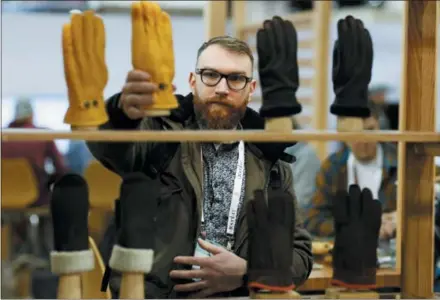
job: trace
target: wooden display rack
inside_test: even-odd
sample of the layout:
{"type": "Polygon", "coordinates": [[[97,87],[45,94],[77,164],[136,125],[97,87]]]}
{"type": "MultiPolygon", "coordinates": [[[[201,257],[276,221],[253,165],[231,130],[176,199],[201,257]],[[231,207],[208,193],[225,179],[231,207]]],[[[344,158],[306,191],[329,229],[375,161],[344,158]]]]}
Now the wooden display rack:
{"type": "MultiPolygon", "coordinates": [[[[314,132],[307,132],[239,131],[241,132],[221,131],[214,135],[208,131],[195,131],[163,132],[159,135],[154,131],[79,131],[71,132],[28,130],[18,131],[7,129],[2,129],[2,140],[41,140],[68,139],[102,141],[226,141],[234,140],[271,142],[284,141],[354,141],[359,140],[394,141],[399,143],[398,203],[399,225],[397,241],[397,270],[400,274],[400,285],[403,298],[433,298],[434,266],[433,262],[434,198],[434,156],[440,155],[440,133],[435,132],[436,78],[437,6],[435,1],[421,0],[405,1],[403,80],[403,87],[400,105],[400,117],[399,132],[347,132],[341,133],[326,131],[328,110],[327,91],[329,62],[328,57],[329,26],[331,1],[316,1],[314,11],[307,13],[298,13],[288,16],[298,28],[310,27],[315,29],[317,36],[312,41],[300,41],[300,46],[315,49],[315,58],[311,62],[315,70],[315,78],[302,81],[314,88],[313,103],[315,111],[314,132]]],[[[209,35],[225,35],[227,1],[209,1],[207,11],[209,35]]],[[[235,34],[243,39],[250,34],[254,34],[260,25],[245,25],[246,1],[233,1],[235,34]]],[[[312,275],[308,282],[319,279],[312,275]]]]}

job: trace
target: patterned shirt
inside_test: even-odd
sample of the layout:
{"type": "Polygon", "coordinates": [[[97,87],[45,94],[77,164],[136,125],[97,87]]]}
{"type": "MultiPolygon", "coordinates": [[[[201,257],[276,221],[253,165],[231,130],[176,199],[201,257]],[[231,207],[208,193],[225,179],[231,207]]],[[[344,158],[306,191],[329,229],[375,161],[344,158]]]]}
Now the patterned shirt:
{"type": "MultiPolygon", "coordinates": [[[[307,215],[305,222],[306,229],[313,235],[320,237],[332,237],[334,234],[334,222],[332,213],[333,201],[338,190],[347,190],[347,162],[350,151],[348,147],[344,146],[341,150],[329,156],[323,163],[316,179],[316,187],[317,189],[312,201],[306,209],[307,215]]],[[[379,191],[379,200],[382,204],[383,213],[396,211],[397,193],[396,189],[397,171],[397,150],[394,145],[383,143],[382,146],[384,150],[382,180],[379,191]]]]}
{"type": "MultiPolygon", "coordinates": [[[[203,190],[204,199],[203,203],[204,217],[204,222],[202,230],[206,233],[206,239],[219,244],[225,248],[229,240],[226,231],[234,184],[234,181],[237,168],[239,149],[238,142],[231,144],[223,144],[215,146],[211,143],[202,144],[203,166],[203,179],[204,177],[203,190]]],[[[245,173],[244,173],[237,216],[241,208],[245,191],[245,173]]]]}

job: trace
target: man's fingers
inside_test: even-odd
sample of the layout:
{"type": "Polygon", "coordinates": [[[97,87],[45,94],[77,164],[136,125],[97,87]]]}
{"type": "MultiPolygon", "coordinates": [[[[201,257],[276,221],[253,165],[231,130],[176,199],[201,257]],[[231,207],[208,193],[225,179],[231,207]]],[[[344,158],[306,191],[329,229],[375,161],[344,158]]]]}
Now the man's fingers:
{"type": "Polygon", "coordinates": [[[150,94],[142,94],[144,95],[136,94],[125,94],[122,100],[122,105],[127,108],[134,106],[140,107],[147,106],[153,104],[153,96],[150,94]]]}
{"type": "Polygon", "coordinates": [[[193,265],[203,267],[207,267],[210,265],[211,257],[203,257],[185,256],[178,256],[174,258],[174,262],[180,264],[193,265]]]}
{"type": "Polygon", "coordinates": [[[128,107],[125,111],[125,113],[129,118],[134,120],[143,118],[145,115],[145,111],[135,106],[130,106],[132,107],[128,107]]]}
{"type": "Polygon", "coordinates": [[[201,247],[202,248],[207,251],[215,255],[216,254],[224,252],[228,251],[227,250],[223,248],[210,243],[202,239],[198,239],[198,242],[201,247]]]}
{"type": "Polygon", "coordinates": [[[186,284],[179,284],[174,286],[174,290],[180,292],[191,292],[198,291],[207,287],[208,285],[206,280],[204,280],[200,281],[186,284]]]}
{"type": "Polygon", "coordinates": [[[159,87],[155,84],[150,82],[144,81],[130,81],[125,84],[123,88],[122,92],[128,95],[129,94],[151,94],[157,91],[159,87]]]}
{"type": "Polygon", "coordinates": [[[206,298],[216,293],[216,291],[211,288],[207,288],[200,291],[190,295],[188,298],[193,299],[197,299],[206,298]]]}
{"type": "Polygon", "coordinates": [[[151,78],[150,74],[149,74],[146,72],[139,70],[133,70],[129,72],[126,79],[127,82],[138,81],[149,81],[151,78]]]}
{"type": "Polygon", "coordinates": [[[202,269],[195,269],[193,270],[174,270],[170,272],[170,277],[175,278],[185,279],[204,278],[206,275],[206,271],[205,271],[202,269]]]}

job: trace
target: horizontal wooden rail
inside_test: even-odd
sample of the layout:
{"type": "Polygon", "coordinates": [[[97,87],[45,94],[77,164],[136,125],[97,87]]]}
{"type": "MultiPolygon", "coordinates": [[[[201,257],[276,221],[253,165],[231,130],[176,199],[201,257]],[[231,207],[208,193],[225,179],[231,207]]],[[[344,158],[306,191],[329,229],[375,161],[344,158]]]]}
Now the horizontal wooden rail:
{"type": "Polygon", "coordinates": [[[429,143],[440,142],[440,133],[432,132],[409,132],[387,131],[349,132],[307,130],[298,130],[291,133],[277,132],[273,132],[262,130],[243,130],[239,131],[225,130],[211,130],[202,131],[190,130],[168,131],[144,131],[132,130],[124,131],[120,130],[82,131],[61,131],[37,129],[26,130],[14,129],[2,129],[2,141],[25,141],[65,139],[78,140],[120,142],[129,141],[180,142],[178,141],[199,142],[226,142],[242,140],[252,142],[324,141],[367,141],[429,143]]]}
{"type": "Polygon", "coordinates": [[[440,156],[440,142],[436,143],[426,144],[418,144],[414,145],[414,149],[416,154],[426,155],[433,156],[440,156]]]}

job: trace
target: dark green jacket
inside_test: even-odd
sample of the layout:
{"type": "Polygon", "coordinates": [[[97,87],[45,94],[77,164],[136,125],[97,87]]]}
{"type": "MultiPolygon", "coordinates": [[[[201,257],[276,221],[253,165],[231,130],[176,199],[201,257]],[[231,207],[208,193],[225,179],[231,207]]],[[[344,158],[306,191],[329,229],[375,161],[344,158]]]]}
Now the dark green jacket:
{"type": "MultiPolygon", "coordinates": [[[[155,261],[152,272],[146,278],[146,297],[160,298],[177,296],[170,293],[175,282],[168,277],[169,270],[180,267],[173,264],[173,258],[178,255],[193,255],[196,241],[200,228],[200,214],[202,207],[202,172],[200,143],[190,142],[180,142],[177,147],[164,172],[160,177],[160,186],[162,193],[157,221],[159,231],[155,243],[155,261]]],[[[246,184],[244,202],[250,201],[256,189],[268,188],[271,172],[275,172],[280,180],[279,187],[294,195],[292,187],[292,173],[289,164],[279,160],[285,148],[292,145],[281,143],[245,143],[246,184]]],[[[171,143],[159,143],[148,142],[122,143],[94,142],[88,144],[93,155],[108,168],[119,174],[136,171],[151,172],[152,154],[156,148],[166,152],[171,143]]],[[[128,119],[118,107],[119,93],[107,101],[107,111],[109,115],[109,122],[100,129],[167,130],[198,129],[193,115],[192,93],[185,97],[176,95],[181,106],[168,117],[145,118],[141,122],[128,119]]],[[[292,270],[294,275],[294,281],[297,286],[303,283],[308,277],[312,269],[311,238],[303,228],[301,218],[297,215],[297,225],[293,233],[295,240],[294,245],[292,270]]],[[[246,260],[248,242],[247,238],[248,232],[244,210],[240,210],[233,251],[246,260]]],[[[254,111],[249,108],[241,122],[243,129],[264,129],[264,120],[254,111]]],[[[110,284],[113,290],[117,290],[119,285],[118,279],[113,279],[110,284]]]]}

